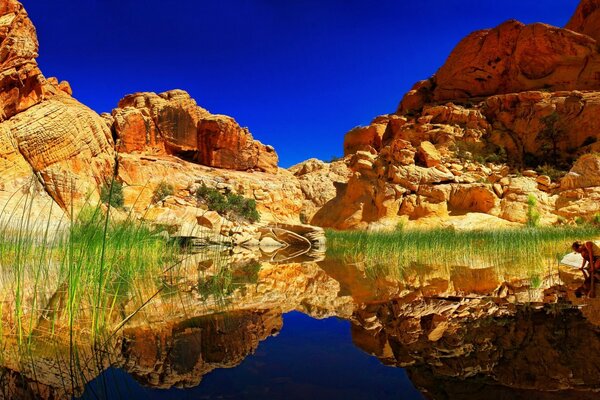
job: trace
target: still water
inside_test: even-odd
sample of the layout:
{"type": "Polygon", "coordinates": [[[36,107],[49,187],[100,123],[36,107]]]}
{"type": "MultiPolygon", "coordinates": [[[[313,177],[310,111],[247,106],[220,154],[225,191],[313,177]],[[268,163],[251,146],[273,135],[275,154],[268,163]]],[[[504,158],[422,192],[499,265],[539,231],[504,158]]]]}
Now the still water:
{"type": "MultiPolygon", "coordinates": [[[[60,317],[49,318],[63,306],[60,284],[43,311],[24,308],[22,320],[33,321],[31,330],[19,336],[8,320],[3,322],[0,376],[0,398],[13,399],[347,399],[556,399],[600,399],[600,300],[575,297],[575,289],[582,283],[578,271],[553,265],[532,275],[531,270],[480,265],[407,265],[394,273],[394,268],[374,270],[363,263],[347,260],[320,258],[287,259],[283,262],[237,257],[216,259],[200,254],[190,258],[178,268],[128,285],[129,295],[114,296],[106,314],[107,332],[102,336],[95,335],[82,323],[75,329],[61,327],[60,317]]],[[[80,310],[82,322],[87,314],[80,310]]]]}
{"type": "Polygon", "coordinates": [[[204,376],[200,385],[189,389],[152,389],[141,385],[122,370],[110,369],[89,384],[83,399],[105,398],[166,399],[192,398],[197,399],[263,399],[267,398],[288,399],[364,399],[373,397],[380,399],[423,399],[422,395],[414,387],[403,369],[387,367],[355,346],[352,341],[349,322],[334,317],[318,320],[298,312],[291,312],[283,315],[283,328],[276,336],[272,336],[261,342],[254,354],[250,355],[234,368],[217,369],[204,376]]]}

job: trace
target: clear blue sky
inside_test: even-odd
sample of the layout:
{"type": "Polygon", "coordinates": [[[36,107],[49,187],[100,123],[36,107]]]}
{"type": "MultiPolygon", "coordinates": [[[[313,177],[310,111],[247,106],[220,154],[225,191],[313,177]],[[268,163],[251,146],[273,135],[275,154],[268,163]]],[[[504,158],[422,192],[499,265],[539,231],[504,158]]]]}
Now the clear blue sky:
{"type": "Polygon", "coordinates": [[[256,139],[276,147],[282,166],[286,167],[311,157],[326,159],[341,155],[344,133],[355,126],[368,124],[373,117],[394,111],[402,96],[414,83],[434,73],[460,39],[473,30],[492,27],[512,17],[530,24],[539,21],[561,26],[567,22],[577,5],[577,0],[393,0],[384,1],[326,0],[217,0],[22,0],[37,28],[41,46],[39,62],[46,76],[56,76],[71,82],[75,97],[98,112],[110,111],[124,95],[138,91],[163,91],[176,88],[187,90],[199,104],[214,113],[231,115],[243,126],[248,126],[256,139]]]}

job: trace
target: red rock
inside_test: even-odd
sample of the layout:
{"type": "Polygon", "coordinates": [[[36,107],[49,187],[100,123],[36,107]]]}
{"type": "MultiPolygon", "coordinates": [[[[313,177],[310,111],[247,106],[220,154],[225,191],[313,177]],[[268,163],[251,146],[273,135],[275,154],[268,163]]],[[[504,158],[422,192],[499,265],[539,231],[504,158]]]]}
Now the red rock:
{"type": "Polygon", "coordinates": [[[276,172],[278,158],[273,148],[254,140],[247,128],[241,128],[233,118],[220,115],[213,115],[196,104],[189,94],[181,90],[175,90],[159,94],[151,93],[138,93],[126,96],[112,113],[115,130],[119,139],[119,150],[123,152],[157,155],[173,155],[205,165],[213,167],[240,170],[255,169],[270,172],[276,172]]]}
{"type": "Polygon", "coordinates": [[[446,62],[429,81],[420,82],[404,98],[399,108],[400,112],[419,109],[431,101],[443,101],[488,96],[499,94],[544,89],[553,90],[600,89],[600,55],[596,41],[588,36],[576,33],[570,30],[539,23],[528,25],[512,20],[504,23],[495,28],[473,32],[461,41],[452,52],[446,62]]]}
{"type": "Polygon", "coordinates": [[[572,17],[565,27],[567,29],[584,34],[593,38],[598,41],[600,41],[600,0],[582,0],[572,17]]]}
{"type": "Polygon", "coordinates": [[[38,67],[36,60],[38,53],[38,43],[35,28],[22,5],[17,0],[3,0],[0,6],[0,122],[5,120],[34,105],[56,92],[56,88],[47,82],[38,67]]]}

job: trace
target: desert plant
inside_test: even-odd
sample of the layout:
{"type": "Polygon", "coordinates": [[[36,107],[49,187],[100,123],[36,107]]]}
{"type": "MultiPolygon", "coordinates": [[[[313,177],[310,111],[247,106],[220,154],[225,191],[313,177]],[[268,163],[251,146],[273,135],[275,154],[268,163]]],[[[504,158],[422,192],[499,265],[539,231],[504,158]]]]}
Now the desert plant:
{"type": "Polygon", "coordinates": [[[106,204],[116,208],[120,208],[123,207],[124,203],[123,184],[115,179],[114,179],[103,184],[100,191],[100,199],[103,204],[106,204]]]}
{"type": "Polygon", "coordinates": [[[153,193],[152,200],[152,202],[157,203],[164,200],[165,198],[174,194],[174,189],[173,185],[167,182],[163,181],[161,181],[156,187],[153,193]]]}

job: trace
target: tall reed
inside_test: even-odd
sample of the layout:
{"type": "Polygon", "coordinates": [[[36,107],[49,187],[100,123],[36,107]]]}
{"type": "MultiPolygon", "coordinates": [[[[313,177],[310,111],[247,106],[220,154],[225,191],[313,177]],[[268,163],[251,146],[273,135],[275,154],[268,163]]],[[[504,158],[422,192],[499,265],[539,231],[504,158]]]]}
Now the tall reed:
{"type": "Polygon", "coordinates": [[[393,232],[374,232],[354,231],[348,232],[328,231],[328,256],[363,262],[370,269],[382,269],[387,272],[398,272],[410,265],[419,264],[448,267],[460,265],[473,267],[492,266],[509,270],[519,270],[533,272],[543,269],[550,263],[556,264],[561,257],[570,250],[570,244],[575,240],[589,240],[600,236],[600,230],[592,226],[566,227],[525,228],[519,229],[457,232],[446,229],[397,231],[393,232]]]}

